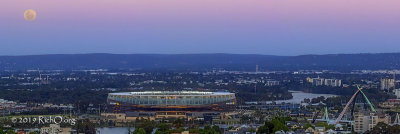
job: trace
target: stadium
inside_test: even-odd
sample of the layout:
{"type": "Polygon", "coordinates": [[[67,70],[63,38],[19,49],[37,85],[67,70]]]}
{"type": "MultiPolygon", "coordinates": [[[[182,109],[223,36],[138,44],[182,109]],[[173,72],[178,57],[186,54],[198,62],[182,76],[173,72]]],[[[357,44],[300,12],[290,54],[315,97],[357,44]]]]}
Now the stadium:
{"type": "Polygon", "coordinates": [[[188,91],[146,91],[142,92],[131,92],[109,93],[107,101],[109,111],[115,113],[138,112],[147,112],[170,111],[195,112],[229,112],[235,110],[235,94],[227,92],[210,92],[188,91]]]}

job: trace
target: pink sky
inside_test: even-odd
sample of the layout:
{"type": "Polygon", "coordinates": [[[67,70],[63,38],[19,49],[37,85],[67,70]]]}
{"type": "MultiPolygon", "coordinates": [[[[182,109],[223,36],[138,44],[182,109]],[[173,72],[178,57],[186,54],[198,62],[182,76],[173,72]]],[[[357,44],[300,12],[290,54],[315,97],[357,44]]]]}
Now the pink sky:
{"type": "Polygon", "coordinates": [[[27,41],[16,41],[17,38],[28,36],[24,40],[30,40],[39,46],[40,51],[35,49],[33,53],[76,53],[95,52],[130,53],[193,53],[216,52],[239,53],[253,53],[287,55],[313,53],[348,53],[353,51],[336,48],[331,45],[342,47],[349,45],[359,49],[360,44],[366,48],[361,48],[360,52],[375,52],[398,51],[400,47],[388,50],[379,48],[374,44],[381,43],[389,47],[397,46],[398,41],[400,18],[400,0],[387,0],[383,1],[373,0],[1,0],[0,5],[0,34],[7,38],[3,44],[8,48],[15,51],[23,47],[27,47],[27,41]],[[27,9],[35,9],[38,15],[37,19],[33,22],[24,21],[23,12],[27,9]],[[92,47],[112,47],[105,43],[115,42],[119,48],[106,48],[97,50],[92,47]],[[57,44],[57,47],[67,51],[60,51],[56,48],[44,50],[50,46],[47,44],[57,44]],[[250,49],[245,43],[251,43],[251,47],[258,47],[258,49],[250,49]],[[130,35],[135,35],[135,39],[129,39],[130,35]],[[295,49],[290,49],[294,45],[300,45],[295,49]],[[137,44],[134,48],[127,44],[137,44]],[[365,38],[369,40],[363,41],[357,41],[365,38]],[[208,50],[215,47],[215,51],[208,50]],[[315,48],[314,52],[308,48],[315,48]],[[77,46],[70,49],[71,45],[77,46]],[[88,47],[79,48],[83,45],[88,47]],[[67,41],[68,45],[62,43],[67,41]]]}

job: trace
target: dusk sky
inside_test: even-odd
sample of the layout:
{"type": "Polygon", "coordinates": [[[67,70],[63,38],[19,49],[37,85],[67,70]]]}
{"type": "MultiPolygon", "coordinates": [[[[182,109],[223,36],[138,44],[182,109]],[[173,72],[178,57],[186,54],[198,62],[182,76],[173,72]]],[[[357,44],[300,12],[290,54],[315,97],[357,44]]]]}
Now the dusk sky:
{"type": "Polygon", "coordinates": [[[175,54],[198,53],[227,53],[250,54],[285,55],[320,54],[400,52],[400,0],[394,0],[257,0],[0,0],[0,55],[56,54],[93,53],[112,53],[121,54],[148,53],[175,54]],[[33,21],[25,21],[23,12],[28,9],[36,10],[37,18],[33,21]]]}

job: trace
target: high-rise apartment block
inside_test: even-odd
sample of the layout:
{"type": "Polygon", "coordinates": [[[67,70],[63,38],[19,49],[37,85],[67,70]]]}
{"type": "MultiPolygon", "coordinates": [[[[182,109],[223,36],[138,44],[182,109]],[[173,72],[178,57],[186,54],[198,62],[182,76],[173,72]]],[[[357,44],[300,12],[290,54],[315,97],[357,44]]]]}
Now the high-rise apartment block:
{"type": "Polygon", "coordinates": [[[327,79],[318,77],[316,78],[307,78],[307,81],[311,83],[312,83],[313,86],[325,86],[338,87],[342,86],[342,83],[340,79],[327,79]]]}
{"type": "Polygon", "coordinates": [[[380,86],[381,90],[390,90],[395,88],[395,80],[390,78],[382,78],[381,81],[381,88],[380,86]]]}

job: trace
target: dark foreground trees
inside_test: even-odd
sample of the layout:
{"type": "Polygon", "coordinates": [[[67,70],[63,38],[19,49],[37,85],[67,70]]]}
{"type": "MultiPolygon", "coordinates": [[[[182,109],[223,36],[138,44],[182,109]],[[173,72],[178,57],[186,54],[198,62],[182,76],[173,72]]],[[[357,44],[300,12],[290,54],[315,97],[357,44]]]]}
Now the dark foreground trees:
{"type": "Polygon", "coordinates": [[[371,130],[364,133],[367,134],[396,134],[400,133],[400,125],[393,125],[393,126],[380,122],[371,130]]]}
{"type": "Polygon", "coordinates": [[[286,121],[291,121],[291,118],[287,117],[276,117],[272,119],[273,120],[267,121],[265,122],[264,126],[262,126],[258,129],[257,133],[260,134],[271,134],[275,132],[280,130],[287,131],[289,130],[287,126],[285,124],[286,121]]]}

